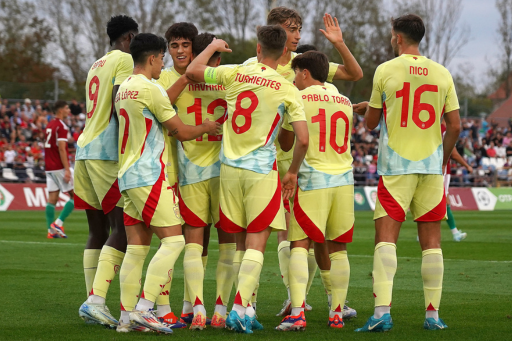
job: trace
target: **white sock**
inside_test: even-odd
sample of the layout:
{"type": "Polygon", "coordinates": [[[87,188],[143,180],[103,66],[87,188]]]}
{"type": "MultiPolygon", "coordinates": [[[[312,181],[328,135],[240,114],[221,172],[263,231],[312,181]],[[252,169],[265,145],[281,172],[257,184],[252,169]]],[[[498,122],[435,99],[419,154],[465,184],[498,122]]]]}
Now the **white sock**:
{"type": "Polygon", "coordinates": [[[97,295],[90,295],[87,300],[88,303],[99,304],[105,304],[105,298],[102,297],[97,295]]]}
{"type": "Polygon", "coordinates": [[[241,305],[235,304],[234,303],[232,310],[236,311],[238,315],[240,318],[244,318],[245,316],[245,314],[246,308],[241,305]]]}
{"type": "Polygon", "coordinates": [[[332,293],[331,295],[327,295],[328,301],[329,308],[331,306],[332,302],[332,293]]]}
{"type": "Polygon", "coordinates": [[[290,288],[287,289],[288,296],[288,300],[291,300],[291,297],[290,288]]]}
{"type": "Polygon", "coordinates": [[[193,310],[194,316],[198,314],[198,313],[202,313],[204,317],[205,315],[206,317],[206,311],[204,305],[198,305],[200,304],[193,306],[193,310]]]}
{"type": "Polygon", "coordinates": [[[306,309],[303,308],[292,308],[291,311],[291,316],[296,316],[298,315],[306,309]]]}
{"type": "Polygon", "coordinates": [[[439,318],[439,312],[436,310],[427,310],[426,313],[426,318],[434,318],[437,322],[439,318]]]}
{"type": "Polygon", "coordinates": [[[156,314],[157,317],[163,317],[169,313],[173,312],[172,311],[170,305],[157,305],[157,309],[156,314]]]}
{"type": "Polygon", "coordinates": [[[143,311],[147,311],[152,310],[154,306],[154,302],[148,300],[144,298],[140,298],[135,308],[135,310],[143,311]]]}
{"type": "Polygon", "coordinates": [[[216,305],[215,308],[214,313],[218,313],[223,316],[226,316],[227,312],[227,306],[221,305],[216,305]]]}
{"type": "Polygon", "coordinates": [[[389,315],[390,311],[390,307],[388,306],[377,306],[379,307],[375,307],[374,314],[374,316],[373,317],[377,319],[381,318],[384,314],[388,313],[389,315]]]}
{"type": "Polygon", "coordinates": [[[120,318],[121,322],[126,323],[124,324],[130,323],[129,313],[131,312],[127,311],[121,311],[121,316],[120,318]]]}
{"type": "Polygon", "coordinates": [[[342,319],[342,312],[334,312],[336,311],[329,310],[329,318],[333,318],[336,315],[338,315],[339,318],[342,319]]]}
{"type": "Polygon", "coordinates": [[[255,311],[256,311],[257,307],[257,303],[255,302],[250,304],[252,305],[252,306],[255,311]]]}
{"type": "Polygon", "coordinates": [[[55,224],[59,226],[60,227],[62,227],[63,223],[63,221],[59,218],[58,217],[55,221],[55,224]]]}
{"type": "Polygon", "coordinates": [[[451,229],[452,234],[454,235],[458,233],[459,232],[457,228],[452,228],[454,229],[451,229]]]}
{"type": "Polygon", "coordinates": [[[185,314],[193,313],[193,307],[191,303],[192,302],[184,301],[183,302],[183,306],[182,313],[185,314]]]}
{"type": "Polygon", "coordinates": [[[248,305],[248,306],[245,311],[245,315],[249,316],[250,317],[254,317],[255,315],[255,308],[254,310],[253,306],[248,305]]]}

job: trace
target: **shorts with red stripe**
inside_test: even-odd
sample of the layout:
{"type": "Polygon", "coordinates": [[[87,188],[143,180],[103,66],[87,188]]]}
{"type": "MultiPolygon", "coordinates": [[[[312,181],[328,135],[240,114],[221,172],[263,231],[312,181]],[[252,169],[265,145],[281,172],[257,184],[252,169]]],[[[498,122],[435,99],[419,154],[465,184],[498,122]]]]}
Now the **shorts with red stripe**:
{"type": "Polygon", "coordinates": [[[182,219],[187,224],[194,227],[204,227],[212,223],[218,228],[220,226],[219,219],[219,203],[220,177],[215,177],[203,181],[178,187],[179,189],[179,205],[182,219]]]}
{"type": "Polygon", "coordinates": [[[355,217],[354,216],[354,185],[345,185],[336,187],[309,190],[305,191],[298,188],[294,198],[292,214],[288,234],[288,241],[296,241],[308,238],[318,243],[322,243],[326,240],[334,241],[344,243],[348,243],[352,242],[355,217]]]}
{"type": "Polygon", "coordinates": [[[402,222],[406,220],[406,214],[409,208],[410,208],[414,221],[423,222],[431,222],[444,220],[446,216],[446,199],[444,191],[443,175],[427,174],[406,174],[402,175],[389,175],[381,176],[379,182],[377,192],[377,199],[374,216],[374,220],[387,216],[397,221],[402,222]]]}
{"type": "Polygon", "coordinates": [[[124,200],[124,222],[125,226],[130,226],[142,222],[147,226],[164,227],[181,225],[179,205],[179,201],[168,181],[160,179],[152,186],[137,187],[125,190],[122,193],[124,200]]]}
{"type": "Polygon", "coordinates": [[[220,176],[220,195],[219,200],[221,229],[229,233],[237,233],[245,230],[249,233],[254,233],[262,231],[270,226],[275,230],[285,230],[286,228],[283,203],[281,191],[281,185],[276,165],[268,174],[263,174],[241,168],[237,168],[222,164],[220,176]]]}
{"type": "Polygon", "coordinates": [[[118,175],[119,167],[117,161],[95,160],[78,160],[75,162],[74,175],[74,195],[75,208],[82,209],[103,210],[105,214],[110,212],[115,207],[123,207],[123,200],[118,185],[118,175]]]}

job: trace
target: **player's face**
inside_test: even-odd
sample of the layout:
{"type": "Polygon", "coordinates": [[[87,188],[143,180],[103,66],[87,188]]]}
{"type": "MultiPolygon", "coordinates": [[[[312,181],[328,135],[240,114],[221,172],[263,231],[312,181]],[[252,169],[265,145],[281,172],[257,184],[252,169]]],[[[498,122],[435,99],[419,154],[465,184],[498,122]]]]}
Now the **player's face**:
{"type": "Polygon", "coordinates": [[[300,32],[302,28],[303,27],[299,26],[296,22],[288,21],[283,24],[279,25],[286,31],[287,35],[286,48],[287,46],[288,51],[292,51],[293,53],[297,49],[299,42],[301,38],[300,32]]]}
{"type": "Polygon", "coordinates": [[[392,28],[391,32],[392,36],[391,40],[391,44],[393,51],[395,55],[395,57],[397,57],[399,56],[398,41],[397,43],[398,38],[396,33],[392,28]]]}
{"type": "Polygon", "coordinates": [[[164,53],[161,53],[156,56],[152,56],[149,58],[154,58],[152,62],[151,74],[153,79],[159,79],[162,70],[164,66],[164,53]]]}
{"type": "Polygon", "coordinates": [[[68,105],[66,105],[63,109],[63,117],[66,118],[67,118],[70,113],[70,109],[68,105]]]}
{"type": "Polygon", "coordinates": [[[169,52],[172,58],[175,69],[181,73],[180,71],[185,71],[187,67],[190,63],[192,58],[192,43],[189,39],[178,38],[176,39],[171,39],[169,46],[169,52]]]}
{"type": "Polygon", "coordinates": [[[304,84],[304,70],[301,71],[300,69],[296,68],[295,70],[294,68],[295,76],[294,83],[296,87],[300,90],[302,90],[306,88],[304,84]]]}

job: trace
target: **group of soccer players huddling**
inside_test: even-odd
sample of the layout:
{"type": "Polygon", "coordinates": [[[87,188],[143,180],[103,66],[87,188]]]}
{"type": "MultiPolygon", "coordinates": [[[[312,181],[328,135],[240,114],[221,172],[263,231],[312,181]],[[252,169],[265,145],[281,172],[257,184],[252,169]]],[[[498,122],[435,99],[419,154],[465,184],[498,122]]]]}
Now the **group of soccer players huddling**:
{"type": "Polygon", "coordinates": [[[447,328],[438,315],[442,287],[443,259],[440,247],[440,222],[447,213],[442,174],[460,130],[457,95],[447,69],[421,55],[417,47],[426,30],[420,17],[408,14],[392,20],[392,45],[397,58],[383,64],[376,70],[371,100],[354,105],[329,82],[336,80],[358,81],[364,74],[344,42],[337,19],[328,14],[323,17],[325,28],[321,31],[341,55],[344,65],[329,63],[327,56],[310,46],[297,53],[303,19],[293,8],[277,7],[268,12],[267,25],[258,27],[256,56],[239,65],[221,65],[221,53],[232,53],[226,42],[209,33],[199,33],[193,23],[182,22],[171,25],[163,37],[138,31],[138,25],[132,18],[122,15],[112,17],[106,26],[112,50],[91,66],[86,83],[87,117],[85,128],[78,141],[74,173],[75,207],[85,209],[90,229],[83,262],[88,297],[78,311],[84,322],[117,328],[117,332],[148,331],[171,333],[174,328],[204,329],[207,325],[247,333],[263,328],[256,316],[257,296],[266,243],[272,231],[277,231],[279,266],[289,296],[278,315],[285,316],[276,328],[280,331],[303,330],[306,326],[307,296],[318,266],[329,305],[328,328],[343,328],[345,319],[356,316],[356,311],[345,304],[351,271],[346,251],[354,232],[354,186],[350,140],[354,113],[364,116],[368,130],[380,125],[378,198],[375,213],[376,233],[373,278],[375,312],[358,331],[388,331],[394,326],[390,314],[393,279],[397,267],[396,240],[409,207],[418,226],[418,236],[423,253],[421,272],[424,285],[426,316],[423,327],[430,330],[447,328]],[[219,255],[216,270],[216,303],[211,319],[207,317],[202,294],[211,225],[218,231],[219,255]],[[180,319],[170,310],[169,299],[175,263],[184,248],[184,302],[180,319]],[[121,315],[118,321],[104,303],[115,273],[119,272],[121,292],[121,315]],[[160,239],[161,244],[148,266],[142,291],[141,276],[153,234],[160,239]],[[172,55],[173,67],[163,70],[166,49],[172,55]],[[447,124],[443,141],[440,127],[443,116],[447,124]],[[231,312],[228,306],[233,285],[234,299],[231,312]]]}

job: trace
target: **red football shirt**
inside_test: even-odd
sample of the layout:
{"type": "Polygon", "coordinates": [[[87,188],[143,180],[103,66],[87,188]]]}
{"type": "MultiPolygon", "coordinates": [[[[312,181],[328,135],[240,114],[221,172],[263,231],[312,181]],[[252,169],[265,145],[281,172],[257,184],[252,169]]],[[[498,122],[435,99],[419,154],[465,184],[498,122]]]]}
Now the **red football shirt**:
{"type": "Polygon", "coordinates": [[[45,171],[53,171],[63,169],[64,167],[61,160],[58,147],[58,141],[66,141],[66,153],[69,158],[68,152],[68,148],[67,144],[69,131],[67,126],[62,120],[55,118],[48,124],[46,128],[45,149],[45,171]]]}

